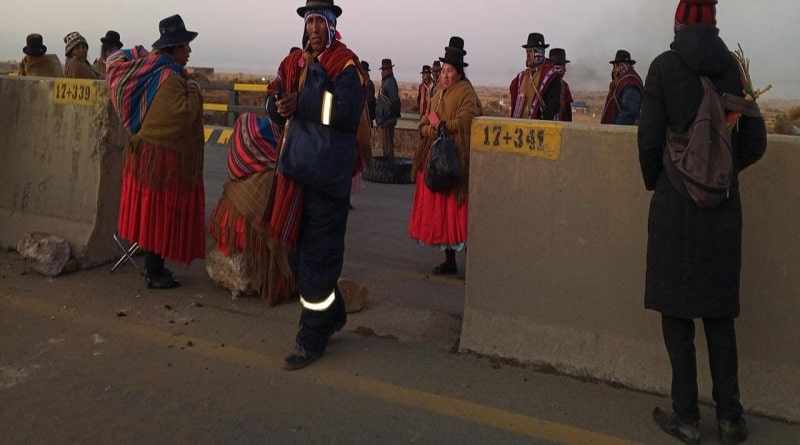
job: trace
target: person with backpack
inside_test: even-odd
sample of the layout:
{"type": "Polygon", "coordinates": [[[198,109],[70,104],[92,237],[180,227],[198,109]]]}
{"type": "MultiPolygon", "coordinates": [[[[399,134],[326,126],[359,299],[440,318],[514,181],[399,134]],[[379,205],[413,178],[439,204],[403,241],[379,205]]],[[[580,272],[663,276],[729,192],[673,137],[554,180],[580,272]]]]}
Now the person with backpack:
{"type": "Polygon", "coordinates": [[[646,189],[653,191],[649,212],[645,300],[645,308],[661,312],[663,337],[672,369],[671,392],[672,410],[653,409],[653,418],[662,430],[686,443],[699,443],[700,438],[694,318],[702,318],[708,349],[719,438],[722,443],[738,443],[745,440],[748,434],[740,398],[738,382],[738,361],[734,320],[740,313],[739,296],[742,232],[742,214],[739,190],[738,173],[761,158],[766,151],[766,130],[764,120],[755,113],[728,113],[731,168],[728,187],[717,202],[701,206],[668,174],[675,159],[666,148],[668,136],[679,135],[699,125],[695,120],[695,113],[706,95],[702,75],[709,79],[718,93],[741,98],[746,81],[735,58],[720,38],[716,23],[716,0],[679,0],[675,18],[675,36],[670,50],[659,55],[651,64],[646,78],[638,134],[639,159],[646,189]]]}

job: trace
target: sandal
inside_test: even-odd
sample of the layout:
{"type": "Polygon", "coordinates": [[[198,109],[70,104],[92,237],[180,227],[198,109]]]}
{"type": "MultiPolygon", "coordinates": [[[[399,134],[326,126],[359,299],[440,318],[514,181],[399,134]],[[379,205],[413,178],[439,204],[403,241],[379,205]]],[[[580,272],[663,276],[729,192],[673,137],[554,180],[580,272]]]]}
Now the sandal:
{"type": "Polygon", "coordinates": [[[449,262],[445,261],[431,270],[434,275],[454,275],[458,273],[457,266],[455,262],[449,262]]]}

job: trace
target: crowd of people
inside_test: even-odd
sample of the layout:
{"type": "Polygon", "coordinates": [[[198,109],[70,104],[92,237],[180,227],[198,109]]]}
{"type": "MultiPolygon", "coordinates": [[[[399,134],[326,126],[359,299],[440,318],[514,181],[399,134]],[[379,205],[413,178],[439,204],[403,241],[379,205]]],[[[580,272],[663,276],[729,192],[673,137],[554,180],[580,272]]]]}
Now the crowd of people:
{"type": "MultiPolygon", "coordinates": [[[[310,365],[325,353],[332,335],[348,322],[340,283],[353,179],[370,160],[372,126],[377,126],[384,156],[395,156],[394,129],[402,110],[391,58],[382,59],[377,92],[369,76],[370,66],[342,42],[336,23],[343,10],[331,0],[308,0],[296,10],[302,21],[302,46],[291,48],[268,87],[265,118],[247,112],[237,120],[228,157],[229,180],[208,225],[218,248],[227,255],[244,254],[247,271],[262,293],[277,301],[296,295],[302,307],[296,339],[283,367],[290,371],[310,365]]],[[[619,49],[612,60],[612,79],[602,116],[602,124],[638,125],[639,155],[645,188],[653,191],[648,232],[645,307],[661,313],[664,340],[672,368],[672,410],[654,409],[653,418],[664,431],[689,444],[700,440],[693,318],[702,318],[708,343],[720,440],[737,444],[748,436],[739,398],[734,320],[739,314],[739,278],[742,226],[737,173],[758,160],[767,148],[764,118],[729,111],[730,137],[734,156],[733,180],[727,196],[716,208],[702,208],[671,182],[666,172],[665,143],[669,134],[687,130],[703,97],[703,75],[719,92],[743,97],[744,78],[716,28],[716,0],[678,0],[672,48],[655,58],[643,83],[629,51],[619,49]]],[[[200,87],[185,70],[197,32],[189,31],[178,14],[160,21],[158,38],[147,51],[142,45],[124,49],[118,33],[110,30],[102,39],[101,57],[91,64],[87,60],[88,42],[78,31],[64,37],[66,62],[63,68],[58,57],[48,53],[41,34],[28,35],[19,75],[106,79],[113,104],[130,137],[124,149],[118,229],[121,236],[145,250],[146,285],[153,289],[171,289],[181,284],[165,266],[165,259],[188,264],[205,256],[203,100],[200,87]]],[[[433,63],[423,65],[416,100],[420,141],[412,160],[412,177],[416,182],[409,220],[409,236],[418,242],[444,251],[444,261],[432,269],[433,274],[458,274],[455,252],[466,250],[471,123],[483,110],[468,76],[465,40],[453,35],[433,63]],[[460,174],[446,190],[432,190],[424,178],[432,149],[442,137],[451,139],[460,174]]],[[[521,47],[525,50],[525,68],[514,76],[509,86],[510,118],[571,122],[572,93],[565,78],[568,61],[564,48],[550,49],[542,33],[530,32],[521,47]]]]}

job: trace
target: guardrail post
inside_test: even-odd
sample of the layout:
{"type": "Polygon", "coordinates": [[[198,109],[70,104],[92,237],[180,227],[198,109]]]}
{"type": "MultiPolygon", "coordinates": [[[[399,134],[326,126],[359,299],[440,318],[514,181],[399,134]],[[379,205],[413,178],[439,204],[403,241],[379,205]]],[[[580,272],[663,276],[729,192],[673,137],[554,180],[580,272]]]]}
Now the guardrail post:
{"type": "Polygon", "coordinates": [[[239,94],[232,85],[229,91],[228,108],[229,112],[228,113],[228,121],[227,123],[229,127],[233,127],[236,119],[236,114],[234,110],[238,104],[239,94]]]}

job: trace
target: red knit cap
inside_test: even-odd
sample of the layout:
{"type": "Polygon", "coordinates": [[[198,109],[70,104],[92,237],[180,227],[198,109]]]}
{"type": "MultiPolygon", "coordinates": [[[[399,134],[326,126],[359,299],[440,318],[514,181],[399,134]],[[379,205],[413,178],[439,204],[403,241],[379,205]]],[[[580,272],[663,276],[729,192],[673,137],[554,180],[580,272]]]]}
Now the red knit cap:
{"type": "Polygon", "coordinates": [[[699,23],[714,26],[716,26],[716,8],[717,0],[680,0],[679,4],[676,11],[675,20],[675,31],[676,33],[686,26],[699,23]]]}

